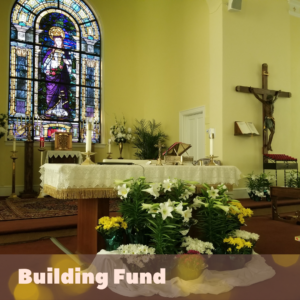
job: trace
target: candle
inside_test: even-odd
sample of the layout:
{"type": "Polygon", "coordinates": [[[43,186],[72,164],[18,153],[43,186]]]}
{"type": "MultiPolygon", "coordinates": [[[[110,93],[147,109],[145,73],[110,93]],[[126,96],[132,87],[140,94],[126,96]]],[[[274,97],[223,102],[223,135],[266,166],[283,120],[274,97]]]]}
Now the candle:
{"type": "Polygon", "coordinates": [[[215,129],[214,128],[210,128],[206,131],[209,133],[210,145],[210,156],[213,156],[214,150],[214,146],[213,142],[214,142],[215,129]]]}
{"type": "Polygon", "coordinates": [[[40,137],[40,148],[44,148],[44,137],[40,137]]]}
{"type": "Polygon", "coordinates": [[[13,152],[16,152],[16,138],[14,138],[13,141],[13,152]]]}
{"type": "Polygon", "coordinates": [[[86,134],[86,152],[91,152],[92,135],[92,123],[87,123],[86,134]]]}
{"type": "Polygon", "coordinates": [[[210,138],[210,155],[213,156],[213,140],[214,139],[210,138]]]}
{"type": "Polygon", "coordinates": [[[109,142],[109,147],[108,152],[111,153],[111,139],[109,139],[108,144],[109,142]]]}

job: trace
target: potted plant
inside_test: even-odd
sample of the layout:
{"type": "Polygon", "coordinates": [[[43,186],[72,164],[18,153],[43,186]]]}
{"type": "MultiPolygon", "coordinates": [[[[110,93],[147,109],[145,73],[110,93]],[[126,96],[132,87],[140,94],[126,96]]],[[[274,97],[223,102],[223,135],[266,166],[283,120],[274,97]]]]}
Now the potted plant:
{"type": "Polygon", "coordinates": [[[108,251],[112,251],[117,249],[123,242],[123,240],[126,227],[127,229],[127,224],[122,217],[101,217],[98,222],[98,226],[96,226],[96,230],[104,237],[106,244],[106,250],[108,251]]]}
{"type": "Polygon", "coordinates": [[[139,121],[136,119],[137,125],[133,126],[135,127],[134,133],[135,135],[134,146],[137,150],[135,154],[136,157],[141,160],[152,159],[158,159],[158,148],[154,146],[157,145],[159,141],[164,142],[168,137],[161,129],[161,123],[156,123],[156,120],[148,121],[143,119],[139,121]]]}

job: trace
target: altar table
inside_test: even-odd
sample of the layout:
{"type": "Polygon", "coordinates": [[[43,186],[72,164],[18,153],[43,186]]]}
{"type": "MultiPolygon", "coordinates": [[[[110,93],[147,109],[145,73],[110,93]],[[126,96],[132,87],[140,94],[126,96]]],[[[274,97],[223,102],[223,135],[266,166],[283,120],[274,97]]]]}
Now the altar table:
{"type": "Polygon", "coordinates": [[[105,246],[103,238],[99,235],[95,229],[99,218],[109,215],[109,198],[117,198],[117,192],[114,188],[114,183],[116,179],[123,180],[131,178],[137,179],[139,177],[144,176],[147,182],[162,182],[168,178],[172,179],[176,178],[191,181],[196,181],[200,183],[215,184],[221,183],[228,184],[238,184],[241,173],[235,166],[215,166],[208,167],[188,165],[178,166],[135,165],[95,165],[83,166],[75,164],[44,164],[40,169],[43,190],[45,194],[58,199],[78,199],[77,252],[84,254],[96,254],[99,250],[105,246]]]}

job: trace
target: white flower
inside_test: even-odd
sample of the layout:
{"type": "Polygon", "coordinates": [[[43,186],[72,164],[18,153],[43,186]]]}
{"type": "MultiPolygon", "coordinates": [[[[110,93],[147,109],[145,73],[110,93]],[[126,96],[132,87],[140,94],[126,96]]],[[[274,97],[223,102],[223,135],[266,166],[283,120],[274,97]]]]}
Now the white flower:
{"type": "Polygon", "coordinates": [[[189,192],[189,190],[185,189],[184,193],[178,198],[181,199],[186,200],[190,197],[189,196],[193,194],[192,192],[189,192]]]}
{"type": "Polygon", "coordinates": [[[196,188],[195,185],[190,185],[188,188],[188,189],[191,193],[195,193],[196,188]]]}
{"type": "Polygon", "coordinates": [[[123,186],[118,186],[118,195],[122,196],[121,197],[121,199],[126,198],[127,198],[128,193],[130,190],[130,188],[126,188],[126,184],[123,184],[123,186]]]}
{"type": "Polygon", "coordinates": [[[255,233],[251,233],[243,230],[236,230],[231,234],[234,238],[235,237],[241,238],[247,240],[252,240],[250,239],[257,241],[259,239],[259,235],[255,233]]]}
{"type": "Polygon", "coordinates": [[[196,239],[192,239],[191,237],[185,237],[181,247],[185,247],[187,251],[192,250],[198,251],[199,253],[204,254],[212,254],[212,252],[211,250],[215,249],[212,243],[208,242],[204,242],[195,238],[196,239]]]}
{"type": "Polygon", "coordinates": [[[162,188],[163,186],[164,192],[169,191],[171,191],[172,185],[173,185],[171,181],[170,183],[170,179],[166,179],[168,180],[164,180],[163,183],[162,188]]]}
{"type": "Polygon", "coordinates": [[[163,220],[164,220],[168,217],[169,217],[173,218],[172,214],[170,213],[174,210],[172,206],[168,206],[170,205],[166,202],[167,203],[160,203],[160,209],[158,210],[162,215],[163,220]]]}
{"type": "Polygon", "coordinates": [[[201,207],[202,205],[206,206],[208,205],[200,200],[202,199],[200,199],[197,197],[193,199],[193,201],[194,203],[190,206],[196,209],[201,207]]]}
{"type": "Polygon", "coordinates": [[[252,175],[251,178],[252,180],[256,180],[257,178],[257,176],[256,175],[252,175]]]}
{"type": "Polygon", "coordinates": [[[151,187],[147,189],[143,190],[144,191],[154,196],[155,200],[159,195],[159,192],[155,189],[152,187],[154,186],[151,187]]]}
{"type": "Polygon", "coordinates": [[[266,192],[269,196],[270,194],[270,190],[266,190],[266,192]]]}
{"type": "Polygon", "coordinates": [[[147,210],[151,209],[153,205],[151,204],[142,203],[142,210],[147,210]]]}
{"type": "Polygon", "coordinates": [[[181,231],[180,232],[183,236],[187,234],[189,231],[189,229],[181,231]]]}
{"type": "Polygon", "coordinates": [[[122,138],[123,134],[122,136],[122,133],[118,133],[117,136],[117,138],[122,138]]]}
{"type": "Polygon", "coordinates": [[[175,210],[175,212],[181,215],[183,214],[183,205],[181,201],[180,204],[177,205],[174,210],[175,210]]]}
{"type": "Polygon", "coordinates": [[[220,196],[218,195],[219,191],[218,189],[214,189],[213,185],[211,188],[211,190],[207,190],[207,192],[210,198],[211,197],[212,199],[216,199],[217,196],[220,196]]]}
{"type": "Polygon", "coordinates": [[[192,216],[192,209],[188,208],[184,211],[183,211],[182,215],[184,219],[183,222],[188,222],[189,220],[192,216]]]}
{"type": "Polygon", "coordinates": [[[227,213],[229,212],[229,208],[231,208],[229,206],[219,205],[215,205],[213,206],[219,208],[223,210],[227,213]]]}

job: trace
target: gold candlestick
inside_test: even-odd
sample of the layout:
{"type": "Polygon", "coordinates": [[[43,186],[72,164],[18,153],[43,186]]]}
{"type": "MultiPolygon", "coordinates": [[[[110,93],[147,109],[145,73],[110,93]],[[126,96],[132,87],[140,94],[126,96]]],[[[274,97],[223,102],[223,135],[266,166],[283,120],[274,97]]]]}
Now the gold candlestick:
{"type": "Polygon", "coordinates": [[[13,161],[12,164],[12,194],[7,198],[10,199],[18,199],[20,198],[16,195],[15,190],[15,183],[16,167],[16,162],[15,162],[17,158],[17,154],[16,156],[17,151],[11,151],[12,153],[12,155],[10,156],[13,161]]]}
{"type": "Polygon", "coordinates": [[[80,152],[84,155],[86,155],[86,159],[85,160],[81,165],[93,165],[96,163],[92,162],[92,160],[90,158],[91,156],[96,154],[97,153],[93,153],[89,151],[90,152],[80,152]]]}
{"type": "MultiPolygon", "coordinates": [[[[43,160],[43,153],[47,150],[43,147],[39,148],[38,151],[40,151],[41,155],[41,161],[40,165],[41,167],[44,163],[43,162],[44,158],[43,160]]],[[[44,198],[43,187],[40,187],[40,192],[38,198],[44,198]]]]}
{"type": "Polygon", "coordinates": [[[163,166],[161,158],[161,149],[166,146],[162,144],[160,140],[157,145],[155,145],[155,147],[159,148],[159,155],[156,165],[161,166],[163,166]]]}
{"type": "Polygon", "coordinates": [[[110,151],[109,153],[106,154],[108,154],[107,159],[112,159],[111,153],[112,154],[110,151]]]}
{"type": "Polygon", "coordinates": [[[209,166],[217,166],[219,165],[214,162],[214,158],[217,158],[218,156],[211,155],[206,157],[210,159],[210,161],[208,165],[209,166]]]}

